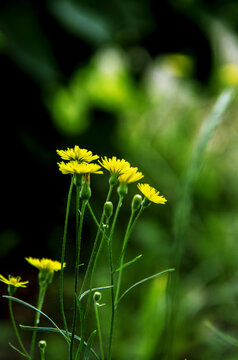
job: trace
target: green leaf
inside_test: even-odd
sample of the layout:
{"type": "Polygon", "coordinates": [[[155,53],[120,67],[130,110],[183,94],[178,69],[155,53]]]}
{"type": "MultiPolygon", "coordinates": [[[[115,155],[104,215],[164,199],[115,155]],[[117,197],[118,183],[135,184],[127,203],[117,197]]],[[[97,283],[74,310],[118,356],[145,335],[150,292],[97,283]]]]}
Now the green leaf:
{"type": "Polygon", "coordinates": [[[9,346],[17,352],[24,357],[29,358],[27,359],[31,359],[30,356],[24,353],[18,349],[13,345],[10,343],[9,342],[9,346]]]}
{"type": "Polygon", "coordinates": [[[231,336],[232,335],[227,334],[222,331],[218,329],[212,324],[208,321],[205,321],[205,325],[214,333],[226,343],[229,343],[227,344],[232,345],[238,347],[238,340],[231,336]]]}
{"type": "Polygon", "coordinates": [[[111,286],[106,286],[102,287],[94,288],[90,290],[87,290],[80,295],[79,300],[80,301],[81,301],[83,297],[87,295],[88,293],[100,290],[112,288],[114,286],[109,285],[111,286]]]}
{"type": "Polygon", "coordinates": [[[170,269],[165,270],[153,275],[143,279],[140,281],[134,284],[125,291],[120,297],[117,302],[116,307],[118,304],[127,293],[134,288],[139,285],[160,275],[164,274],[168,272],[171,272],[175,270],[174,268],[170,268],[170,269]]]}
{"type": "MultiPolygon", "coordinates": [[[[49,320],[54,326],[58,331],[66,340],[68,343],[68,340],[63,331],[59,329],[59,328],[51,318],[47,315],[35,307],[30,304],[19,299],[11,296],[3,295],[4,298],[11,299],[13,301],[17,302],[34,310],[38,312],[49,320]]],[[[38,329],[37,327],[36,329],[38,329]]]]}
{"type": "MultiPolygon", "coordinates": [[[[33,331],[37,330],[39,332],[43,332],[43,331],[47,332],[60,333],[66,334],[66,331],[64,330],[59,330],[55,328],[47,327],[38,327],[22,325],[18,325],[24,330],[33,331]]],[[[91,353],[94,355],[97,360],[101,360],[100,359],[96,352],[91,348],[90,349],[91,353]]],[[[74,339],[80,342],[81,340],[80,336],[74,335],[74,339]]],[[[88,344],[88,343],[84,341],[84,344],[87,348],[88,344]]],[[[70,338],[72,334],[69,331],[68,334],[70,338]]]]}
{"type": "Polygon", "coordinates": [[[87,345],[85,352],[84,359],[82,360],[89,360],[90,352],[91,350],[92,352],[91,348],[94,338],[97,332],[95,329],[90,335],[88,340],[87,345]]]}
{"type": "Polygon", "coordinates": [[[123,264],[121,267],[117,268],[114,272],[120,271],[121,270],[133,263],[135,262],[142,257],[142,254],[139,255],[128,262],[123,264]]]}

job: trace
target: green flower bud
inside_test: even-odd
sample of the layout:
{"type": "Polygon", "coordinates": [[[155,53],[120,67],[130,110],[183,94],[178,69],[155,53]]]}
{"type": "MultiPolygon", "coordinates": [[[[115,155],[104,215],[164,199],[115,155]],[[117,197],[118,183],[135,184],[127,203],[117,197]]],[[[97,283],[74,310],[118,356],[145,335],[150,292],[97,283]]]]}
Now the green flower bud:
{"type": "Polygon", "coordinates": [[[126,183],[121,182],[118,187],[117,190],[117,191],[119,195],[119,196],[124,197],[128,192],[128,187],[126,183]]]}
{"type": "Polygon", "coordinates": [[[102,294],[99,292],[95,292],[93,296],[94,300],[96,303],[100,301],[102,297],[102,294]]]}
{"type": "Polygon", "coordinates": [[[89,200],[91,196],[91,188],[89,183],[85,182],[82,186],[80,194],[80,197],[84,200],[89,200]]]}
{"type": "Polygon", "coordinates": [[[132,211],[137,211],[140,207],[142,203],[142,196],[138,194],[134,195],[134,196],[132,200],[131,207],[132,211]]]}
{"type": "Polygon", "coordinates": [[[38,343],[38,345],[40,349],[41,350],[45,350],[45,349],[47,345],[46,341],[44,340],[40,340],[38,343]]]}
{"type": "Polygon", "coordinates": [[[113,203],[110,201],[106,201],[108,202],[105,202],[104,206],[104,210],[105,214],[108,219],[112,216],[113,212],[113,203]]]}

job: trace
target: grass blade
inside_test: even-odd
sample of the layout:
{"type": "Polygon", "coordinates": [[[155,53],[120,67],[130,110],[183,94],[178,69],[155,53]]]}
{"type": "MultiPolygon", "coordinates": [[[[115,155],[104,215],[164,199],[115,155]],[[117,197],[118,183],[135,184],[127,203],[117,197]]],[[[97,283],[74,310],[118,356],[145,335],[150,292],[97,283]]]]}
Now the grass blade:
{"type": "Polygon", "coordinates": [[[201,169],[205,152],[209,141],[218,125],[222,122],[224,113],[233,99],[234,93],[233,89],[228,89],[221,93],[214,106],[211,112],[205,120],[201,129],[201,131],[196,141],[190,161],[184,174],[181,181],[181,186],[180,199],[176,207],[173,223],[174,241],[173,251],[171,253],[171,264],[177,269],[175,276],[168,280],[168,301],[167,316],[165,333],[166,342],[164,352],[166,355],[166,359],[171,360],[175,358],[173,352],[176,330],[176,318],[179,312],[180,284],[179,286],[180,276],[179,271],[182,257],[186,244],[186,234],[189,224],[192,204],[193,190],[201,169]]]}
{"type": "Polygon", "coordinates": [[[226,343],[230,345],[232,345],[238,347],[238,340],[231,336],[232,335],[227,334],[222,331],[218,329],[212,324],[208,321],[206,321],[205,324],[210,330],[226,343]]]}
{"type": "Polygon", "coordinates": [[[142,257],[142,254],[141,254],[137,256],[128,262],[123,264],[123,265],[115,270],[115,272],[119,271],[130,265],[135,262],[142,257]]]}
{"type": "Polygon", "coordinates": [[[174,268],[170,268],[160,272],[148,277],[141,280],[142,281],[137,282],[127,289],[119,298],[116,305],[117,307],[117,305],[127,293],[137,286],[141,284],[158,276],[164,274],[168,272],[171,272],[175,270],[174,268]]]}
{"type": "MultiPolygon", "coordinates": [[[[40,332],[46,332],[61,333],[66,334],[66,332],[65,330],[61,330],[59,331],[58,329],[49,327],[36,327],[32,326],[20,325],[20,326],[23,330],[34,331],[36,330],[40,332]]],[[[97,360],[101,360],[100,359],[96,352],[90,346],[90,351],[94,356],[97,360]]],[[[80,342],[81,340],[82,339],[78,336],[74,335],[74,339],[80,342]]],[[[88,343],[84,341],[84,345],[87,347],[88,347],[88,343]]],[[[72,333],[68,332],[69,337],[71,337],[72,333]]]]}
{"type": "Polygon", "coordinates": [[[85,352],[84,359],[82,360],[89,360],[90,353],[92,344],[97,331],[95,329],[90,335],[88,340],[87,345],[85,352]]]}
{"type": "Polygon", "coordinates": [[[111,288],[112,286],[110,285],[108,286],[106,286],[94,288],[91,290],[87,290],[82,293],[79,298],[79,301],[81,301],[83,297],[85,297],[88,293],[100,290],[107,289],[111,288]]]}
{"type": "Polygon", "coordinates": [[[49,320],[63,337],[64,337],[67,342],[68,342],[68,340],[63,331],[59,329],[59,328],[51,318],[47,315],[32,305],[24,301],[17,298],[11,296],[3,295],[4,298],[11,299],[13,301],[17,302],[34,310],[38,312],[49,320]]]}
{"type": "Polygon", "coordinates": [[[9,342],[9,346],[17,352],[24,357],[28,358],[29,360],[30,358],[31,357],[25,354],[13,345],[10,343],[9,342]]]}

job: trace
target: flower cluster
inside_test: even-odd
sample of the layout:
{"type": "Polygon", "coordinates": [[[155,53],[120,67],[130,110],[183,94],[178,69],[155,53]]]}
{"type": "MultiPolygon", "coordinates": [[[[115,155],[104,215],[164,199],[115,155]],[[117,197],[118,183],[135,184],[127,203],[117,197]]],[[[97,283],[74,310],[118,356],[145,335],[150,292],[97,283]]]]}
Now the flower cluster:
{"type": "MultiPolygon", "coordinates": [[[[93,155],[92,152],[86,149],[82,149],[77,145],[73,148],[67,148],[67,150],[57,150],[58,155],[64,160],[70,161],[66,163],[62,161],[58,163],[59,169],[63,174],[81,175],[98,174],[102,174],[101,167],[107,170],[110,174],[110,184],[114,185],[119,182],[122,193],[127,193],[127,184],[139,181],[145,176],[139,171],[137,167],[132,167],[130,163],[124,159],[117,159],[114,155],[111,159],[106,156],[102,157],[100,161],[98,155],[93,155]],[[90,163],[95,160],[98,160],[98,164],[94,163],[90,163]]],[[[144,204],[152,202],[156,204],[165,204],[167,200],[162,196],[159,195],[159,191],[147,184],[138,184],[139,189],[145,197],[144,204]]]]}

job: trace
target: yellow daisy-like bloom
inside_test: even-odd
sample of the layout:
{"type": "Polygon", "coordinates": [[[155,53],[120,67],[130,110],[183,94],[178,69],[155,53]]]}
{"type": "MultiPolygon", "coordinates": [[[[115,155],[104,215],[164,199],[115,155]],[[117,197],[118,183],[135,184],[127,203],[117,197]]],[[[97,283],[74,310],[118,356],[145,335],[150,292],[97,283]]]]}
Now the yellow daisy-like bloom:
{"type": "MultiPolygon", "coordinates": [[[[52,260],[45,258],[40,259],[29,257],[30,258],[25,258],[29,263],[35,267],[40,271],[45,271],[50,272],[59,271],[61,268],[61,263],[57,261],[52,260]]],[[[64,263],[63,266],[64,268],[66,265],[66,263],[64,263]]]]}
{"type": "Polygon", "coordinates": [[[16,287],[26,287],[26,284],[30,282],[28,281],[23,281],[22,283],[21,278],[20,276],[14,277],[10,275],[8,275],[8,279],[7,279],[2,275],[0,273],[0,281],[4,282],[5,284],[10,285],[16,287]]]}
{"type": "Polygon", "coordinates": [[[113,157],[108,159],[106,156],[100,160],[102,160],[103,161],[99,161],[100,165],[110,172],[112,174],[110,175],[115,175],[119,176],[125,173],[130,167],[130,163],[123,159],[117,159],[114,155],[113,157]]]}
{"type": "Polygon", "coordinates": [[[100,157],[97,155],[93,155],[91,151],[89,151],[86,149],[82,149],[78,146],[76,144],[74,148],[67,148],[67,150],[56,150],[57,154],[64,160],[72,161],[73,160],[80,162],[90,162],[98,159],[100,157]]]}
{"type": "Polygon", "coordinates": [[[136,171],[139,169],[136,167],[130,167],[126,172],[118,177],[119,182],[124,183],[132,183],[137,181],[141,179],[141,178],[145,176],[140,172],[136,171]]]}
{"type": "Polygon", "coordinates": [[[139,189],[147,199],[151,202],[153,202],[157,204],[165,204],[167,201],[165,197],[163,196],[159,196],[159,191],[152,187],[148,184],[142,184],[140,183],[137,185],[139,189]]]}
{"type": "Polygon", "coordinates": [[[71,161],[67,163],[62,162],[58,163],[59,169],[62,173],[63,174],[92,174],[90,173],[99,174],[103,174],[103,172],[98,170],[102,168],[97,164],[92,163],[92,164],[84,162],[83,163],[79,163],[76,161],[71,161]]]}

